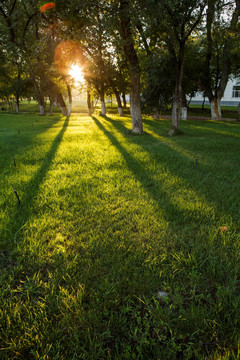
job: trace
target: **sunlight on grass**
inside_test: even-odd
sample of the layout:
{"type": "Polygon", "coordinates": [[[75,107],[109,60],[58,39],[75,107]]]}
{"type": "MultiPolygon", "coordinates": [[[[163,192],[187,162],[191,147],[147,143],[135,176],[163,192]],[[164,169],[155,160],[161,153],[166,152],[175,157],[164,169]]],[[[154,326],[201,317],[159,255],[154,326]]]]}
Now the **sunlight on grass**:
{"type": "MultiPolygon", "coordinates": [[[[240,180],[238,138],[217,133],[224,132],[224,124],[187,122],[182,125],[184,135],[173,139],[166,137],[170,121],[146,121],[144,136],[130,135],[131,123],[129,118],[86,116],[74,114],[70,119],[19,115],[0,116],[0,200],[0,232],[1,240],[0,263],[1,269],[0,322],[1,355],[3,359],[40,358],[59,359],[59,354],[64,359],[105,359],[109,358],[138,359],[211,358],[208,354],[219,356],[233,348],[238,349],[240,309],[239,290],[240,270],[239,266],[240,238],[239,181],[240,180]],[[167,300],[163,302],[157,296],[159,291],[168,292],[167,300]],[[18,191],[21,201],[20,207],[13,192],[14,187],[18,191]],[[195,163],[196,152],[200,160],[198,169],[195,163]]],[[[238,134],[238,126],[229,127],[228,132],[238,134]]]]}
{"type": "MultiPolygon", "coordinates": [[[[175,211],[181,213],[183,210],[186,217],[188,211],[192,216],[195,211],[195,215],[200,217],[205,215],[208,219],[208,223],[210,223],[211,219],[215,217],[214,207],[208,202],[206,198],[202,196],[198,196],[196,192],[189,188],[189,184],[184,179],[179,177],[164,166],[161,162],[156,164],[156,158],[150,153],[139,145],[134,144],[133,151],[130,151],[131,147],[128,141],[124,142],[124,137],[121,137],[117,131],[106,121],[104,121],[105,128],[115,137],[116,141],[123,143],[122,148],[125,152],[132,156],[132,160],[136,162],[136,165],[133,169],[133,173],[135,168],[148,167],[147,173],[143,173],[142,177],[145,181],[149,176],[149,182],[152,182],[151,188],[159,186],[156,184],[161,184],[159,188],[159,193],[167,197],[169,203],[174,203],[175,211]]],[[[166,144],[176,151],[176,148],[179,152],[179,146],[171,143],[171,141],[163,137],[155,135],[154,133],[153,138],[161,139],[162,143],[166,144]]],[[[159,204],[159,198],[157,193],[158,189],[156,188],[154,190],[153,198],[156,198],[156,203],[159,204]]],[[[144,181],[139,181],[145,189],[145,196],[148,196],[149,192],[149,188],[146,189],[146,186],[144,181]]],[[[187,156],[183,155],[193,160],[193,164],[192,169],[196,172],[194,168],[194,157],[187,156]]],[[[164,206],[159,208],[160,214],[164,214],[164,206]]],[[[180,151],[181,155],[185,151],[180,151]]],[[[180,167],[181,163],[176,165],[180,167]]]]}

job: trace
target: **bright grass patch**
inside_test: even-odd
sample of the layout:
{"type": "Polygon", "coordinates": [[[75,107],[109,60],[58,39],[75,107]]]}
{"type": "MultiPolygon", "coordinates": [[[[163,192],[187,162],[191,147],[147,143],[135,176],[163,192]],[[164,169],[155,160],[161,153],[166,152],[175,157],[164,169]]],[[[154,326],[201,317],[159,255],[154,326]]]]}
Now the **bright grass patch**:
{"type": "Polygon", "coordinates": [[[143,136],[130,136],[131,123],[129,118],[72,115],[69,119],[58,116],[16,115],[0,114],[0,236],[1,240],[0,259],[0,359],[19,359],[69,360],[76,359],[239,359],[240,314],[240,125],[236,123],[188,121],[181,124],[183,135],[172,138],[167,137],[170,121],[145,119],[143,136]],[[168,293],[165,299],[157,297],[160,291],[168,293]],[[22,202],[19,207],[14,189],[22,202]]]}

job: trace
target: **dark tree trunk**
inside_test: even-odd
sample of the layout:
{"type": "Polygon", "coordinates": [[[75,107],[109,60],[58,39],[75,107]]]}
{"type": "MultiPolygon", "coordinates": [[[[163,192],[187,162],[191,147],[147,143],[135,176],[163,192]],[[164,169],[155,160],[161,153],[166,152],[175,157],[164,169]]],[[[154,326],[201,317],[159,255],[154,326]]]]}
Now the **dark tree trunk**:
{"type": "Polygon", "coordinates": [[[109,79],[110,86],[111,86],[115,95],[118,106],[118,108],[119,116],[123,117],[123,110],[121,101],[120,94],[115,85],[113,80],[111,79],[109,79]]]}
{"type": "Polygon", "coordinates": [[[158,120],[160,119],[161,115],[161,111],[158,110],[160,109],[154,108],[153,111],[153,117],[152,115],[153,119],[158,120]]]}
{"type": "Polygon", "coordinates": [[[16,112],[19,113],[20,109],[20,102],[19,97],[20,96],[16,95],[16,112]]]}
{"type": "Polygon", "coordinates": [[[129,64],[130,76],[130,106],[132,125],[132,129],[133,133],[139,134],[143,133],[142,118],[140,102],[140,68],[138,59],[136,51],[134,47],[134,42],[131,30],[131,21],[129,7],[129,0],[120,0],[120,15],[121,31],[121,35],[123,43],[124,52],[129,64]]]}
{"type": "Polygon", "coordinates": [[[91,83],[89,82],[87,82],[87,99],[88,115],[91,116],[92,116],[92,106],[91,91],[91,83]]]}
{"type": "Polygon", "coordinates": [[[106,116],[106,112],[105,97],[104,84],[103,80],[101,80],[100,85],[100,93],[99,91],[101,106],[101,114],[102,116],[106,116]]]}
{"type": "Polygon", "coordinates": [[[60,91],[57,85],[52,81],[48,79],[49,88],[49,92],[50,90],[56,98],[58,103],[61,108],[62,114],[64,116],[68,116],[68,111],[66,105],[66,104],[60,91]]]}
{"type": "Polygon", "coordinates": [[[177,69],[177,73],[175,87],[172,105],[172,125],[169,131],[169,135],[174,135],[177,130],[179,129],[179,125],[181,117],[182,99],[182,85],[184,66],[184,48],[185,44],[181,42],[178,56],[177,69]]]}
{"type": "Polygon", "coordinates": [[[66,104],[61,93],[59,92],[61,91],[58,91],[57,96],[57,102],[58,102],[60,106],[62,111],[62,115],[64,116],[68,116],[68,111],[66,105],[66,104]]]}
{"type": "Polygon", "coordinates": [[[118,107],[118,112],[120,117],[124,116],[123,111],[122,105],[121,101],[120,94],[116,88],[115,95],[117,101],[118,107]]]}
{"type": "Polygon", "coordinates": [[[92,109],[91,96],[89,91],[87,91],[87,99],[88,111],[88,115],[91,116],[92,114],[92,109]]]}
{"type": "Polygon", "coordinates": [[[50,96],[49,98],[49,108],[50,116],[54,115],[53,114],[53,109],[52,111],[53,105],[53,100],[50,96]]]}
{"type": "Polygon", "coordinates": [[[45,116],[46,113],[45,108],[44,99],[43,95],[42,95],[38,85],[36,81],[34,81],[34,86],[36,95],[40,110],[40,114],[41,116],[45,116]]]}
{"type": "Polygon", "coordinates": [[[72,108],[72,95],[71,88],[69,84],[67,84],[67,89],[69,102],[68,109],[68,116],[72,115],[71,114],[72,108]]]}
{"type": "Polygon", "coordinates": [[[125,92],[122,93],[123,104],[123,108],[126,109],[127,109],[127,105],[126,96],[125,92]]]}

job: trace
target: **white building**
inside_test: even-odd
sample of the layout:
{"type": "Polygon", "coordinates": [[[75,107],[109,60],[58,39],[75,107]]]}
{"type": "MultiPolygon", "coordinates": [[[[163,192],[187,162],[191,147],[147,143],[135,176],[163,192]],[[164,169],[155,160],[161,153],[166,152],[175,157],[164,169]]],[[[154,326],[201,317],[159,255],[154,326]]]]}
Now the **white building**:
{"type": "MultiPolygon", "coordinates": [[[[228,80],[228,82],[223,96],[221,100],[221,105],[230,106],[237,106],[240,102],[240,79],[232,78],[228,80]]],[[[193,95],[194,95],[191,100],[191,104],[202,104],[204,99],[203,92],[194,92],[193,95]]],[[[205,104],[209,104],[208,98],[206,96],[205,100],[205,104]]],[[[190,97],[188,97],[188,100],[190,100],[190,97]]]]}

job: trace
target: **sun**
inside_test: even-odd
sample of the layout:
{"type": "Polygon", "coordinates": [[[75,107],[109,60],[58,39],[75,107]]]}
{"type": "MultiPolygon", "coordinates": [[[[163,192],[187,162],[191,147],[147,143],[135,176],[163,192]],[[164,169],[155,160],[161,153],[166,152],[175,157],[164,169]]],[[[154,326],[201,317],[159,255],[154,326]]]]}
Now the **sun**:
{"type": "Polygon", "coordinates": [[[84,81],[84,77],[81,69],[78,65],[74,64],[73,64],[70,69],[68,73],[75,81],[76,82],[78,82],[83,83],[84,81]]]}

